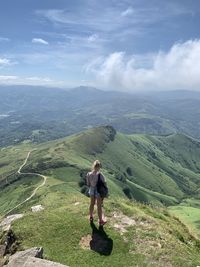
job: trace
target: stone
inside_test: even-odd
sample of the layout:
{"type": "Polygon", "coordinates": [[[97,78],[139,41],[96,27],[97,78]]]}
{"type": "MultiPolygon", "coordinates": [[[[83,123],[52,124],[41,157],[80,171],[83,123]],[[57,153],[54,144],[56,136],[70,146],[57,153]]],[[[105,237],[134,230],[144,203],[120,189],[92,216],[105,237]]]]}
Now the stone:
{"type": "Polygon", "coordinates": [[[11,261],[16,258],[31,257],[42,258],[43,256],[43,248],[41,247],[35,247],[28,249],[24,251],[20,251],[16,253],[9,258],[10,260],[11,261]]]}
{"type": "Polygon", "coordinates": [[[0,258],[1,258],[5,255],[6,251],[6,245],[4,244],[2,245],[0,245],[0,258]]]}
{"type": "Polygon", "coordinates": [[[8,263],[5,267],[68,267],[68,266],[58,263],[42,259],[43,255],[43,248],[41,247],[38,248],[36,247],[28,249],[27,250],[18,252],[11,256],[8,263]]]}
{"type": "Polygon", "coordinates": [[[10,228],[12,222],[23,217],[25,215],[21,214],[12,214],[14,215],[10,215],[3,219],[3,220],[0,224],[0,228],[1,226],[3,231],[8,231],[10,228]]]}
{"type": "Polygon", "coordinates": [[[37,206],[32,206],[31,209],[32,212],[38,212],[44,210],[44,207],[41,205],[35,205],[37,206]]]}
{"type": "Polygon", "coordinates": [[[20,258],[17,258],[13,261],[9,262],[5,267],[68,267],[68,266],[58,263],[57,263],[50,261],[37,258],[33,257],[24,257],[20,258]]]}

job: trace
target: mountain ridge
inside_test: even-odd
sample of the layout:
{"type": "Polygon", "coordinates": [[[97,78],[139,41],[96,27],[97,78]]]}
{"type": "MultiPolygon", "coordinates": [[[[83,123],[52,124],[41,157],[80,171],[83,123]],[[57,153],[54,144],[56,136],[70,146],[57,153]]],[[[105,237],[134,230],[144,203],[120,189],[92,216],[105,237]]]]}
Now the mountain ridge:
{"type": "Polygon", "coordinates": [[[198,117],[200,113],[200,94],[197,92],[185,92],[179,91],[175,92],[145,93],[130,94],[122,92],[104,91],[94,88],[81,87],[69,90],[38,87],[5,87],[0,89],[0,146],[3,147],[7,145],[19,143],[25,140],[29,140],[32,142],[39,143],[60,138],[65,136],[80,132],[88,128],[95,127],[101,125],[112,125],[116,130],[126,134],[139,133],[156,135],[164,135],[177,132],[186,134],[198,139],[200,130],[198,122],[198,117]]]}

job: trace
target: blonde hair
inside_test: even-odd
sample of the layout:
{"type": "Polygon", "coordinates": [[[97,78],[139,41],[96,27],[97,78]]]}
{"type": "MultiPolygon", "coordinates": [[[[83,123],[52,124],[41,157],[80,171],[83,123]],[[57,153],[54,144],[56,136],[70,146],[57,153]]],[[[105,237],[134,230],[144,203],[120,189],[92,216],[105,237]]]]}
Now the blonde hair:
{"type": "Polygon", "coordinates": [[[99,160],[95,160],[92,166],[92,170],[100,169],[102,166],[101,162],[99,160]]]}

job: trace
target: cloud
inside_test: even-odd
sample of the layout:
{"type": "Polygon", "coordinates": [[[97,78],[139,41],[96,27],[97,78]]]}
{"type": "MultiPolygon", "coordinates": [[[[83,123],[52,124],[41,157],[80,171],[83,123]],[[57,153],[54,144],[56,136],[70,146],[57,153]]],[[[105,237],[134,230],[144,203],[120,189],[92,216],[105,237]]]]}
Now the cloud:
{"type": "Polygon", "coordinates": [[[4,82],[13,81],[18,79],[18,76],[14,76],[4,75],[0,75],[0,84],[4,82]]]}
{"type": "Polygon", "coordinates": [[[1,37],[0,38],[0,42],[9,42],[11,40],[9,38],[1,37]]]}
{"type": "Polygon", "coordinates": [[[177,26],[177,22],[174,22],[175,18],[182,18],[186,19],[185,16],[191,14],[191,10],[181,3],[165,1],[162,3],[157,3],[156,5],[140,3],[137,1],[128,0],[124,1],[104,1],[106,0],[99,1],[87,0],[76,5],[69,5],[68,8],[52,9],[41,9],[35,10],[35,15],[40,18],[37,20],[44,25],[48,25],[49,30],[52,27],[57,30],[55,37],[66,46],[72,47],[78,51],[83,50],[86,48],[97,50],[97,54],[102,53],[110,53],[118,50],[125,46],[127,51],[133,51],[134,48],[139,47],[138,43],[141,43],[141,47],[144,47],[151,35],[154,34],[153,38],[158,40],[149,44],[150,49],[156,49],[160,44],[165,42],[164,37],[159,35],[161,31],[160,27],[166,27],[166,35],[177,26]],[[58,33],[62,33],[59,37],[58,33]],[[131,48],[131,43],[133,44],[131,48]]]}
{"type": "Polygon", "coordinates": [[[94,42],[98,40],[98,35],[97,34],[93,34],[89,36],[88,39],[89,44],[90,43],[94,42]]]}
{"type": "Polygon", "coordinates": [[[37,43],[41,44],[48,45],[49,43],[43,39],[39,38],[33,38],[32,41],[32,43],[37,43]]]}
{"type": "Polygon", "coordinates": [[[187,42],[174,44],[168,52],[159,51],[158,53],[151,55],[148,54],[144,55],[136,55],[128,56],[123,52],[116,52],[111,54],[107,57],[101,58],[95,62],[90,62],[86,68],[86,72],[94,75],[96,84],[108,89],[131,91],[146,90],[172,90],[183,89],[200,90],[200,40],[188,40],[187,42]]]}
{"type": "Polygon", "coordinates": [[[0,68],[2,68],[13,65],[17,64],[19,63],[9,60],[11,59],[4,58],[0,58],[0,68]]]}
{"type": "Polygon", "coordinates": [[[123,17],[129,16],[129,15],[133,14],[134,11],[133,8],[129,7],[129,8],[122,12],[121,15],[123,17]]]}
{"type": "Polygon", "coordinates": [[[5,66],[10,65],[10,60],[5,58],[0,58],[0,66],[5,66]]]}
{"type": "Polygon", "coordinates": [[[57,87],[64,88],[72,86],[72,84],[68,83],[68,84],[65,82],[61,80],[54,80],[48,77],[39,77],[37,76],[23,77],[12,75],[0,75],[0,85],[23,85],[40,86],[57,87]]]}

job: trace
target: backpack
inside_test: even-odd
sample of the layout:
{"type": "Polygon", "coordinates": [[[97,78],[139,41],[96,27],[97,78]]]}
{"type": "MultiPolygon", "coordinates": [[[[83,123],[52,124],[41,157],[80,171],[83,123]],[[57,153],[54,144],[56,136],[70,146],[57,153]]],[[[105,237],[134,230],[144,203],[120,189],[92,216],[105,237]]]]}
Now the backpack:
{"type": "Polygon", "coordinates": [[[97,188],[97,192],[100,194],[101,198],[109,197],[108,196],[108,188],[104,182],[102,181],[100,175],[101,175],[99,172],[98,177],[97,186],[96,184],[97,188]]]}

